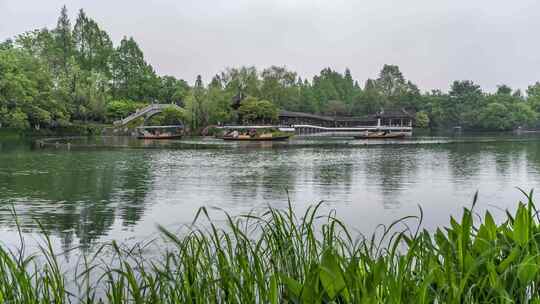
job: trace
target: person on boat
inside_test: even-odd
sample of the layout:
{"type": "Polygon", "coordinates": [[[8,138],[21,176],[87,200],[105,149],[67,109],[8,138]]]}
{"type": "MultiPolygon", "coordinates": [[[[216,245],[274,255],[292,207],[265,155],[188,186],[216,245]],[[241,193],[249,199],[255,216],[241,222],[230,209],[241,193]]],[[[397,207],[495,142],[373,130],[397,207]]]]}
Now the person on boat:
{"type": "Polygon", "coordinates": [[[239,136],[239,132],[236,130],[235,129],[232,133],[232,137],[235,138],[237,138],[239,136]]]}
{"type": "Polygon", "coordinates": [[[255,137],[257,135],[257,131],[254,129],[250,129],[249,134],[250,137],[255,137]]]}

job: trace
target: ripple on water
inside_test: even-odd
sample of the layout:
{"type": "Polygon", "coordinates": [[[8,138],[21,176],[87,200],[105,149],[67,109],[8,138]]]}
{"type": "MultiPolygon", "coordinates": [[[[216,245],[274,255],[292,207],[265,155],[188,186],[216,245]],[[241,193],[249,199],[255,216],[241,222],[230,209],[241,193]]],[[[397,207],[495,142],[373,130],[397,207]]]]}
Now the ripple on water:
{"type": "MultiPolygon", "coordinates": [[[[514,186],[529,188],[540,186],[540,146],[538,141],[520,142],[494,142],[433,144],[445,138],[431,138],[404,145],[371,145],[366,147],[360,142],[349,140],[321,141],[310,139],[293,140],[290,144],[265,146],[232,144],[220,149],[194,149],[176,144],[163,144],[163,149],[114,149],[104,150],[86,149],[67,151],[37,151],[23,150],[0,154],[0,228],[14,228],[8,205],[14,202],[26,231],[37,231],[35,219],[39,219],[62,246],[79,243],[89,245],[107,239],[139,239],[156,232],[156,223],[172,227],[190,222],[199,206],[217,207],[235,214],[261,209],[268,205],[283,207],[289,198],[299,210],[321,200],[326,201],[325,209],[335,208],[348,224],[369,234],[377,224],[389,222],[400,216],[417,214],[417,204],[421,204],[426,215],[426,226],[447,222],[448,215],[460,212],[461,207],[469,203],[476,190],[480,190],[480,206],[494,205],[507,208],[521,196],[514,186]]],[[[217,141],[207,141],[204,145],[218,145],[217,141]]],[[[188,144],[201,144],[200,140],[190,140],[188,144]]]]}

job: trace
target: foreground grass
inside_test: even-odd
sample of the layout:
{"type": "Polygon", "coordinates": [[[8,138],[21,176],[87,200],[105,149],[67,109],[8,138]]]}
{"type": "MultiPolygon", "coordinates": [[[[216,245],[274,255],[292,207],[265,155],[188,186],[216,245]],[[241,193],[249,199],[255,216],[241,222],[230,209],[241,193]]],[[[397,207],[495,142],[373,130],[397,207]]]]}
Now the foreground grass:
{"type": "MultiPolygon", "coordinates": [[[[38,255],[27,257],[20,252],[12,252],[0,247],[0,303],[304,303],[540,303],[540,220],[530,192],[525,203],[520,203],[515,214],[506,213],[506,220],[497,225],[489,212],[482,216],[475,214],[473,209],[465,209],[460,221],[451,218],[449,226],[432,233],[407,228],[407,219],[401,219],[370,239],[354,240],[343,224],[332,213],[322,216],[318,205],[311,208],[299,217],[289,208],[285,210],[270,208],[260,216],[248,215],[229,219],[225,228],[219,228],[211,222],[202,229],[192,229],[180,237],[161,228],[162,235],[173,244],[157,258],[149,259],[137,254],[135,249],[122,249],[114,243],[106,246],[114,252],[114,263],[105,263],[99,258],[105,247],[92,256],[81,260],[79,270],[74,274],[62,271],[48,240],[38,255]],[[75,295],[67,291],[66,283],[75,282],[79,289],[75,295]]],[[[206,209],[200,209],[196,219],[207,216],[206,209]]]]}

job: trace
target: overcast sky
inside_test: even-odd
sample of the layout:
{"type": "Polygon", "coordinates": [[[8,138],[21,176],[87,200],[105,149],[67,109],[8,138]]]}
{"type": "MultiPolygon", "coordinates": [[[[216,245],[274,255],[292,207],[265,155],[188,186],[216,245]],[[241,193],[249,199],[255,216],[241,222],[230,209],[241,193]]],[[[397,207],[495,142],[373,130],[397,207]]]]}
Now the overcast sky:
{"type": "Polygon", "coordinates": [[[67,5],[73,23],[78,9],[82,8],[108,32],[116,44],[125,35],[134,37],[158,73],[177,76],[193,83],[197,73],[208,79],[228,66],[253,65],[261,68],[273,65],[284,65],[304,76],[311,77],[327,66],[342,72],[348,66],[354,76],[362,85],[367,78],[375,78],[383,64],[398,64],[406,78],[416,83],[423,90],[435,88],[446,90],[452,80],[473,80],[487,90],[492,90],[499,84],[505,83],[513,87],[521,88],[540,80],[540,0],[355,0],[156,0],[0,0],[0,41],[27,30],[54,26],[62,5],[67,5]]]}

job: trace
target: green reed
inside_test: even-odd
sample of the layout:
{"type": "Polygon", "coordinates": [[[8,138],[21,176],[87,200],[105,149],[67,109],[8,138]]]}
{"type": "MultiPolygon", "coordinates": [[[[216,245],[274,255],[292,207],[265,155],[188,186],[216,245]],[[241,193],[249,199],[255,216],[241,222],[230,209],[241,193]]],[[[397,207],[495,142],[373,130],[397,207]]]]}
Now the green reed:
{"type": "Polygon", "coordinates": [[[0,247],[0,303],[272,303],[540,303],[540,218],[533,202],[531,193],[524,193],[527,201],[519,202],[515,214],[507,212],[505,220],[498,225],[488,211],[482,217],[474,212],[474,208],[465,208],[460,220],[451,218],[448,226],[432,232],[410,227],[410,219],[416,219],[414,227],[421,227],[422,215],[400,219],[388,227],[382,227],[370,238],[355,239],[333,212],[323,214],[319,203],[300,215],[295,213],[290,203],[287,209],[268,208],[264,213],[233,217],[226,215],[226,224],[217,225],[210,218],[205,207],[199,210],[194,222],[207,221],[198,228],[192,228],[180,236],[160,227],[161,234],[169,242],[160,256],[151,258],[144,255],[145,247],[153,244],[124,248],[114,242],[101,248],[91,256],[83,257],[74,274],[61,269],[47,235],[39,253],[29,256],[24,253],[24,246],[16,253],[0,247]],[[109,264],[100,258],[105,250],[114,253],[109,264]],[[74,281],[80,290],[69,293],[65,284],[74,281]]]}

